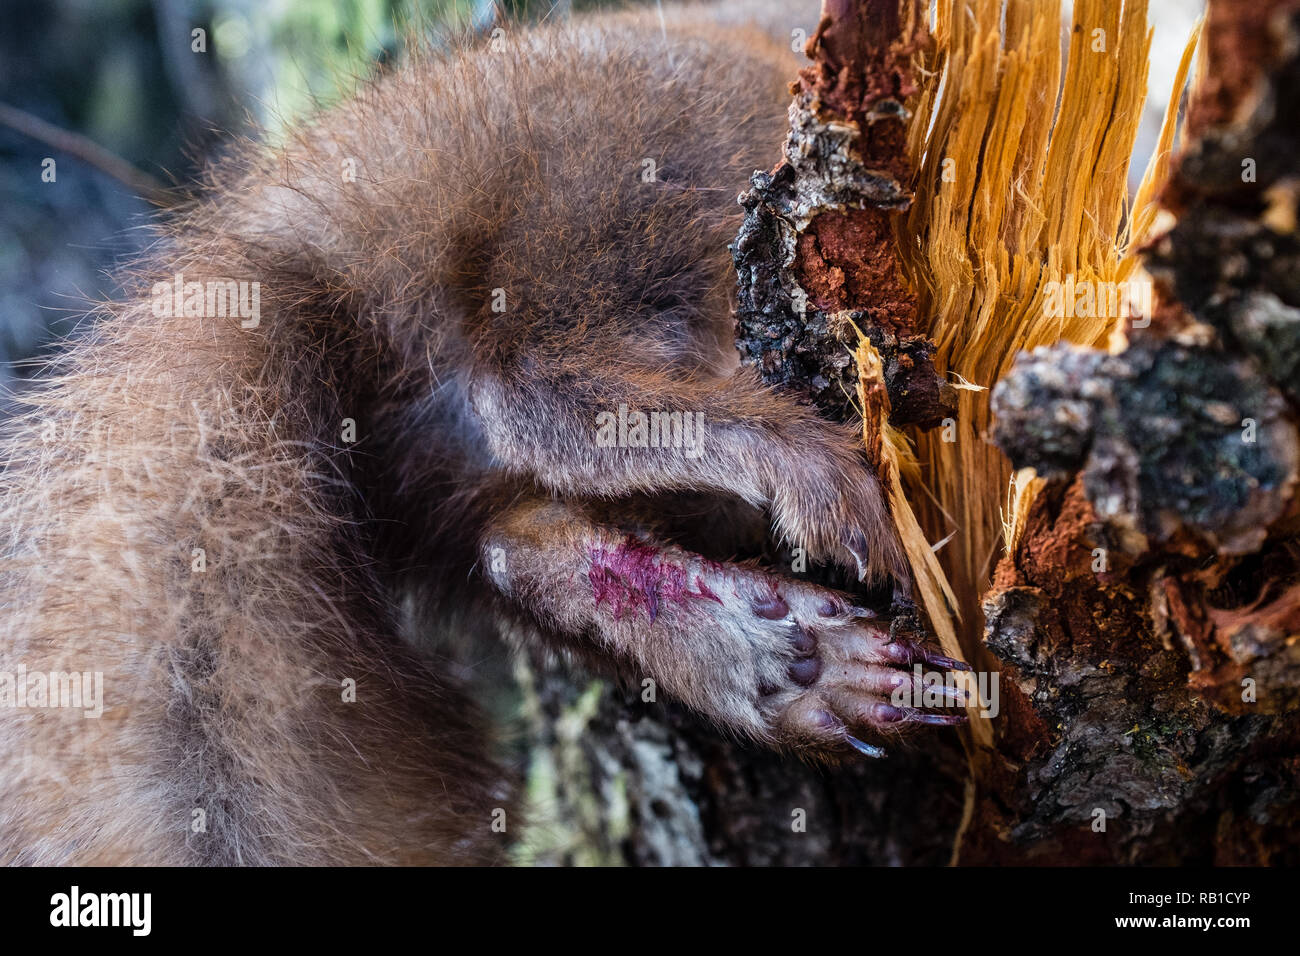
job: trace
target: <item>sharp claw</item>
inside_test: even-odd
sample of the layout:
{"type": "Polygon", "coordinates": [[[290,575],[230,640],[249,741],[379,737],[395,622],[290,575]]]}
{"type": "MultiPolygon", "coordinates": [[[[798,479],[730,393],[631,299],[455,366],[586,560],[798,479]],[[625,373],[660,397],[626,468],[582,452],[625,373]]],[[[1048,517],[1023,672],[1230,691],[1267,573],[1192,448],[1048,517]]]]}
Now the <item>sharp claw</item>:
{"type": "Polygon", "coordinates": [[[968,717],[965,713],[955,714],[945,714],[917,711],[909,714],[907,720],[932,725],[947,726],[956,725],[967,722],[968,717]]]}
{"type": "Polygon", "coordinates": [[[939,668],[960,671],[972,671],[973,667],[965,662],[932,652],[921,646],[905,640],[892,639],[885,642],[885,646],[892,648],[890,656],[897,662],[911,664],[919,662],[924,662],[939,668]]]}
{"type": "Polygon", "coordinates": [[[868,744],[850,735],[846,735],[845,739],[857,750],[864,755],[870,757],[878,759],[886,757],[886,753],[883,748],[868,744]]]}
{"type": "Polygon", "coordinates": [[[838,601],[827,599],[819,605],[817,613],[822,617],[830,617],[843,616],[853,619],[875,619],[878,615],[874,610],[856,605],[841,605],[838,601]]]}
{"type": "Polygon", "coordinates": [[[867,578],[869,570],[869,544],[865,535],[861,530],[855,530],[846,535],[845,546],[854,558],[858,572],[858,580],[862,581],[867,578]]]}
{"type": "Polygon", "coordinates": [[[965,689],[958,687],[951,687],[945,684],[937,688],[944,697],[955,702],[964,704],[969,702],[971,695],[965,689]]]}
{"type": "Polygon", "coordinates": [[[953,714],[944,714],[922,711],[910,708],[901,708],[888,704],[876,704],[875,709],[875,718],[884,723],[914,722],[933,725],[953,725],[967,722],[967,715],[963,713],[953,714]]]}
{"type": "Polygon", "coordinates": [[[942,668],[960,671],[972,671],[971,665],[965,662],[940,655],[932,654],[923,650],[922,651],[923,658],[926,662],[942,668]]]}

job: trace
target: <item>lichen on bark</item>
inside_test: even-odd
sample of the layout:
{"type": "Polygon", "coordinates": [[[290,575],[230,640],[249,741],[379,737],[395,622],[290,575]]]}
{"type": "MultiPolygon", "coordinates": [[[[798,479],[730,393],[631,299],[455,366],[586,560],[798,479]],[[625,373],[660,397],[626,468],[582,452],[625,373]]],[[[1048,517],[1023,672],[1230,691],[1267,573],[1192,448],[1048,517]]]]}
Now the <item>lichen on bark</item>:
{"type": "Polygon", "coordinates": [[[1290,498],[1300,456],[1285,399],[1263,379],[1254,363],[1200,345],[1139,341],[1118,356],[1063,344],[1038,349],[1018,362],[1015,370],[993,393],[994,439],[1018,467],[1033,467],[1045,479],[1081,473],[1086,495],[1116,546],[1137,555],[1155,544],[1169,543],[1183,530],[1204,538],[1217,549],[1234,553],[1254,552],[1262,544],[1267,526],[1281,516],[1290,498]]]}

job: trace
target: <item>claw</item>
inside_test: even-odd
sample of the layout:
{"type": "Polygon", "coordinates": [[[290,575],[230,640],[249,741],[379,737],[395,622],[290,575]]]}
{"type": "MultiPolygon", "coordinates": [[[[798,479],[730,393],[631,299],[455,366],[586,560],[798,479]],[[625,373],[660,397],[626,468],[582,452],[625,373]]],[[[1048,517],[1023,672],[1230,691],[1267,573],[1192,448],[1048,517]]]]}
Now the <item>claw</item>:
{"type": "Polygon", "coordinates": [[[933,694],[940,696],[958,705],[964,706],[968,704],[972,697],[971,693],[964,688],[943,683],[927,683],[917,680],[913,675],[906,672],[898,672],[892,679],[892,689],[897,690],[908,688],[915,698],[924,699],[924,695],[933,694]]]}
{"type": "Polygon", "coordinates": [[[846,735],[847,742],[860,752],[866,756],[878,759],[886,757],[886,753],[884,749],[873,745],[868,744],[850,735],[846,735]]]}
{"type": "Polygon", "coordinates": [[[874,711],[876,719],[884,723],[913,722],[934,725],[947,726],[965,723],[968,719],[965,713],[951,714],[944,714],[921,711],[909,708],[900,708],[884,703],[875,705],[874,711]]]}
{"type": "Polygon", "coordinates": [[[965,662],[934,653],[919,645],[903,640],[891,640],[884,643],[890,657],[898,663],[911,664],[923,662],[939,668],[960,671],[972,671],[973,667],[965,662]]]}
{"type": "Polygon", "coordinates": [[[922,649],[921,650],[925,662],[941,668],[960,671],[972,671],[971,665],[966,662],[935,654],[929,652],[922,649]]]}
{"type": "Polygon", "coordinates": [[[911,713],[908,718],[912,722],[941,726],[950,726],[957,725],[967,722],[968,717],[965,713],[951,714],[946,714],[916,711],[911,713]]]}
{"type": "Polygon", "coordinates": [[[869,570],[869,543],[864,533],[860,530],[854,530],[847,535],[844,542],[846,548],[854,558],[857,566],[859,582],[866,580],[869,570]]]}
{"type": "Polygon", "coordinates": [[[937,689],[944,697],[957,703],[964,704],[968,703],[971,698],[970,693],[964,689],[959,687],[951,687],[945,684],[938,687],[937,689]]]}
{"type": "Polygon", "coordinates": [[[874,619],[878,616],[874,610],[856,605],[844,605],[835,600],[827,599],[820,604],[817,611],[818,615],[822,617],[828,617],[845,616],[851,619],[874,619]]]}

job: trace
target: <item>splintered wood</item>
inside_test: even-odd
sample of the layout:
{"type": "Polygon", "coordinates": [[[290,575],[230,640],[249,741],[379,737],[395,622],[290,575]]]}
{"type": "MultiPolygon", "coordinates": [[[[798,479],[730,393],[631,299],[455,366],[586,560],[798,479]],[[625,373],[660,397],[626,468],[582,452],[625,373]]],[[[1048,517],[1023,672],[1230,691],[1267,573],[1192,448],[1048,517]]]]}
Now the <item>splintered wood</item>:
{"type": "MultiPolygon", "coordinates": [[[[924,542],[955,536],[939,557],[963,618],[956,625],[966,655],[979,654],[982,623],[977,608],[1002,544],[1003,528],[1020,528],[1035,487],[1024,475],[1015,487],[1013,515],[1000,514],[1011,479],[1011,465],[984,437],[989,425],[989,389],[1007,373],[1018,351],[1063,340],[1104,348],[1118,323],[1108,314],[1058,315],[1044,304],[1052,283],[1123,283],[1138,268],[1132,246],[1155,216],[1153,181],[1165,172],[1166,158],[1158,153],[1133,208],[1127,201],[1127,171],[1144,99],[1150,38],[1144,2],[1076,2],[1063,57],[1061,7],[1037,0],[944,0],[938,4],[933,49],[918,56],[917,70],[928,79],[913,105],[909,150],[916,172],[913,205],[898,229],[898,245],[937,349],[935,366],[976,387],[960,389],[958,413],[943,428],[915,436],[919,466],[905,488],[924,542]]],[[[940,633],[947,610],[927,597],[926,608],[940,633]]],[[[1173,127],[1169,120],[1160,145],[1167,150],[1173,127]]],[[[910,515],[899,514],[900,528],[914,523],[910,515]]]]}

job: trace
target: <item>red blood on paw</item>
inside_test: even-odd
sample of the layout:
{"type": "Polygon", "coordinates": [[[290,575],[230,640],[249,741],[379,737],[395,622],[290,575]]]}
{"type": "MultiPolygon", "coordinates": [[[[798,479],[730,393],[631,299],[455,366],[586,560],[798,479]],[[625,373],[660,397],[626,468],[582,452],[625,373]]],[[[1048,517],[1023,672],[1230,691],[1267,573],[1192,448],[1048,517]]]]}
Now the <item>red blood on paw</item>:
{"type": "Polygon", "coordinates": [[[701,577],[697,575],[695,582],[699,597],[705,598],[716,602],[722,604],[722,599],[715,594],[711,589],[709,589],[701,577]]]}
{"type": "Polygon", "coordinates": [[[614,548],[593,547],[588,550],[589,564],[588,577],[597,606],[607,602],[612,608],[616,619],[637,608],[644,608],[651,623],[655,622],[664,601],[683,606],[688,600],[709,600],[722,604],[721,599],[707,587],[699,576],[695,577],[696,590],[691,590],[686,567],[665,559],[660,549],[641,543],[631,536],[614,548]]]}

